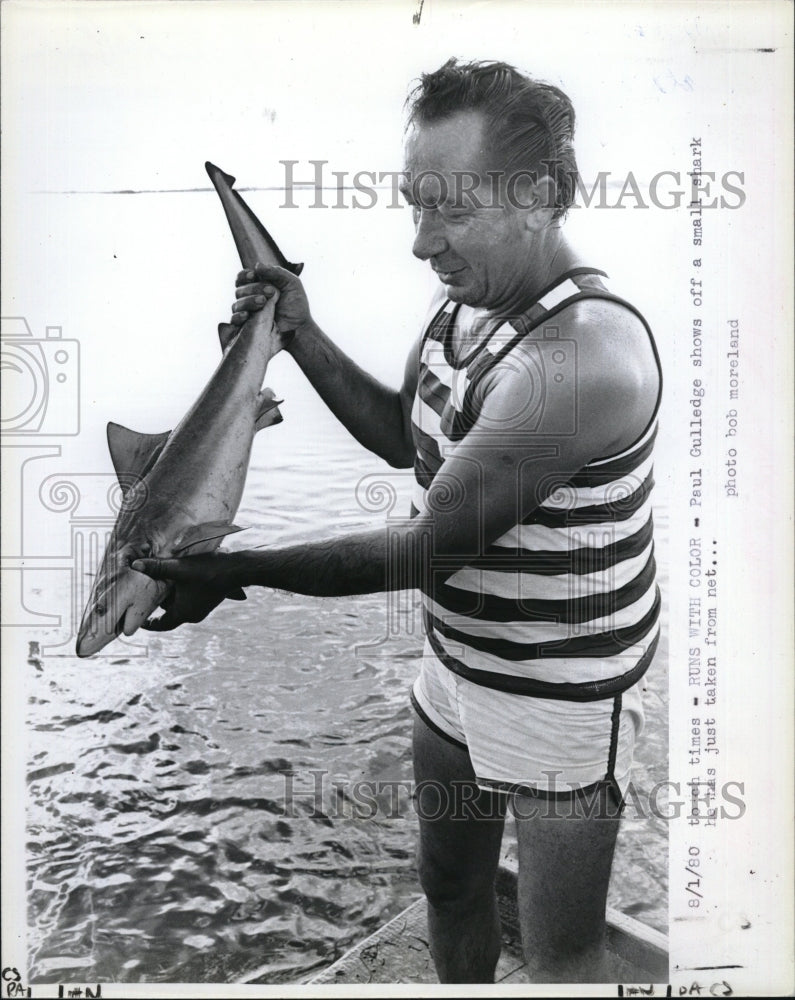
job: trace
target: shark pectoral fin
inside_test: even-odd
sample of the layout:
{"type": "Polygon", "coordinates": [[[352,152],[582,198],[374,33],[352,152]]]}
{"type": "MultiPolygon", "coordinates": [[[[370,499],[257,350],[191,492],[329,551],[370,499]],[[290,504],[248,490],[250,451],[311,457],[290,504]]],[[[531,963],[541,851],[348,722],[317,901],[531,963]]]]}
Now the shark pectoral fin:
{"type": "Polygon", "coordinates": [[[218,323],[218,334],[222,349],[225,352],[240,330],[232,324],[224,323],[218,323]]]}
{"type": "Polygon", "coordinates": [[[283,421],[283,417],[278,408],[278,406],[283,400],[276,399],[275,394],[272,389],[266,387],[261,390],[258,402],[259,404],[257,416],[255,422],[255,431],[260,430],[283,421]]]}
{"type": "Polygon", "coordinates": [[[177,539],[172,550],[172,556],[186,555],[188,549],[200,543],[222,538],[230,534],[245,530],[239,526],[223,521],[214,521],[192,526],[184,530],[177,539]]]}
{"type": "Polygon", "coordinates": [[[243,588],[239,587],[227,594],[225,598],[237,601],[243,601],[247,600],[247,596],[243,588]]]}
{"type": "Polygon", "coordinates": [[[151,469],[162,451],[170,435],[171,431],[153,435],[136,432],[116,423],[110,422],[107,426],[107,440],[111,457],[123,494],[126,495],[130,488],[151,469]]]}
{"type": "Polygon", "coordinates": [[[255,430],[258,431],[281,422],[284,419],[276,404],[261,413],[258,417],[255,423],[255,430]]]}

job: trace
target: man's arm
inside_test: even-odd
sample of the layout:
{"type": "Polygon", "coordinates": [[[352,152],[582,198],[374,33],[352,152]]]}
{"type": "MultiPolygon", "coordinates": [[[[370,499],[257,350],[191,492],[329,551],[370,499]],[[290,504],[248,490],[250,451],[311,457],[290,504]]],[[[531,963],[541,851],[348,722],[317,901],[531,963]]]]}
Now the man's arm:
{"type": "MultiPolygon", "coordinates": [[[[588,462],[609,453],[623,439],[631,440],[642,432],[653,407],[644,380],[638,378],[634,342],[643,350],[642,340],[630,332],[613,329],[613,316],[606,311],[571,320],[574,326],[563,329],[580,348],[577,369],[577,425],[574,433],[538,439],[538,405],[543,405],[546,425],[570,427],[571,394],[561,390],[551,371],[543,386],[538,383],[538,366],[507,363],[490,376],[476,425],[443,463],[426,498],[428,510],[411,521],[325,541],[278,549],[223,553],[172,560],[144,560],[134,565],[159,578],[203,584],[221,596],[238,586],[258,585],[318,596],[335,596],[428,586],[431,573],[445,578],[483,553],[488,546],[527,515],[588,462]]],[[[163,627],[180,624],[176,612],[163,627]]]]}
{"type": "Polygon", "coordinates": [[[427,511],[404,524],[287,549],[238,553],[235,584],[261,585],[314,595],[340,595],[428,586],[431,574],[444,579],[484,553],[496,540],[534,510],[589,462],[625,447],[642,434],[653,411],[656,392],[649,391],[657,373],[648,372],[651,355],[645,331],[633,317],[609,303],[577,310],[561,322],[561,333],[577,352],[574,410],[570,391],[555,380],[556,371],[546,371],[544,385],[539,385],[537,363],[522,364],[520,354],[495,367],[485,381],[479,415],[474,427],[444,461],[426,496],[427,511]],[[553,429],[565,427],[565,432],[556,436],[553,429]]]}
{"type": "Polygon", "coordinates": [[[407,360],[402,387],[397,391],[384,385],[362,369],[338,347],[312,320],[293,340],[287,348],[324,402],[351,434],[366,448],[385,460],[393,467],[404,468],[413,465],[414,451],[410,423],[410,414],[417,382],[418,343],[414,344],[407,360]]]}
{"type": "Polygon", "coordinates": [[[363,446],[396,467],[410,467],[414,456],[410,424],[410,412],[417,381],[418,345],[413,348],[408,358],[401,390],[395,390],[385,386],[362,369],[329,338],[312,319],[307,299],[300,280],[288,271],[277,267],[259,266],[254,270],[240,272],[237,283],[237,300],[233,308],[233,323],[243,323],[251,312],[262,307],[262,302],[277,289],[279,294],[275,315],[276,322],[283,333],[295,332],[286,349],[295,359],[315,389],[337,418],[363,446]]]}

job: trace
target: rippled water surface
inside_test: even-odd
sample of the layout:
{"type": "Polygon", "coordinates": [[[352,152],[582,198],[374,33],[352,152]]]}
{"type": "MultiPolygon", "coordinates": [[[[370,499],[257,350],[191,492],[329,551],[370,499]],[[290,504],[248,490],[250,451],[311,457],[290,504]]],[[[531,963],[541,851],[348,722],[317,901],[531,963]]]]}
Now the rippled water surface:
{"type": "MultiPolygon", "coordinates": [[[[29,664],[28,832],[30,981],[220,981],[297,982],[407,905],[419,892],[413,868],[415,824],[409,796],[411,713],[407,693],[418,666],[421,642],[416,612],[406,595],[388,607],[386,595],[321,600],[253,590],[247,603],[230,603],[203,624],[147,639],[147,648],[116,643],[108,655],[86,660],[32,655],[29,664]]],[[[283,449],[258,446],[238,523],[254,526],[236,541],[240,547],[340,533],[381,523],[385,496],[375,485],[383,473],[359,447],[334,434],[310,447],[283,449]]],[[[641,818],[630,808],[623,824],[610,901],[663,930],[667,921],[667,833],[663,820],[641,818]]],[[[636,789],[645,791],[667,776],[667,646],[664,642],[647,680],[647,729],[637,753],[636,789]]],[[[398,511],[407,507],[405,477],[397,477],[398,511]]]]}

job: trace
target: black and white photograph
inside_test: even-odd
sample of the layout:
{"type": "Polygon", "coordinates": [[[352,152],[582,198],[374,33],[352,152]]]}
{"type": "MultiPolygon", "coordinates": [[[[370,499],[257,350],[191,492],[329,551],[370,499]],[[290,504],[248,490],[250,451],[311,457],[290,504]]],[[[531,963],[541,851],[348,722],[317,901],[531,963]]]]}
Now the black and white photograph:
{"type": "Polygon", "coordinates": [[[6,0],[2,4],[2,728],[2,990],[7,997],[526,996],[789,996],[795,988],[793,941],[793,231],[792,6],[783,0],[693,3],[404,0],[6,0]]]}

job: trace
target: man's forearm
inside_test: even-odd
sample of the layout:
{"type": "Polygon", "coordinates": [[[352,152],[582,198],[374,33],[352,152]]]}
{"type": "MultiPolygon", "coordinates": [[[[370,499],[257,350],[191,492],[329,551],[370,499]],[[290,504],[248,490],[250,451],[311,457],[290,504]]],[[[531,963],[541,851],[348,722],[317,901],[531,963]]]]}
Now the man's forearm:
{"type": "Polygon", "coordinates": [[[332,342],[315,323],[311,322],[307,328],[299,331],[287,349],[299,365],[320,396],[339,420],[362,445],[394,466],[405,467],[411,465],[413,458],[411,443],[405,427],[400,397],[398,392],[385,386],[359,367],[332,342]]]}
{"type": "Polygon", "coordinates": [[[341,596],[421,587],[430,565],[430,528],[426,526],[400,530],[385,528],[350,536],[276,549],[240,551],[229,555],[234,558],[234,585],[241,586],[257,585],[315,596],[341,596]]]}

